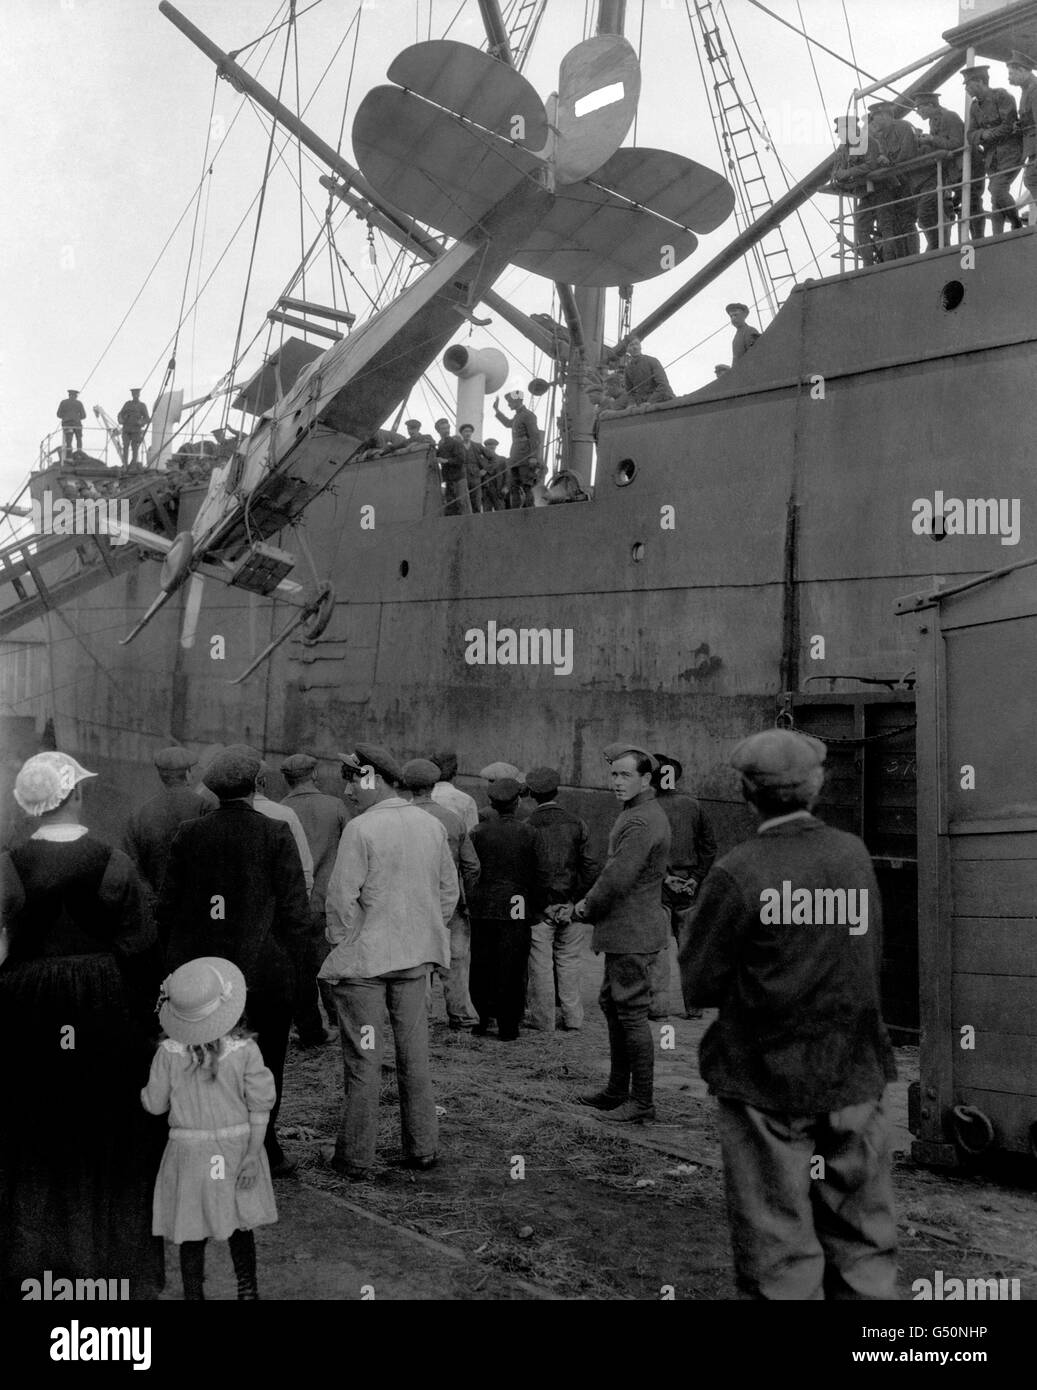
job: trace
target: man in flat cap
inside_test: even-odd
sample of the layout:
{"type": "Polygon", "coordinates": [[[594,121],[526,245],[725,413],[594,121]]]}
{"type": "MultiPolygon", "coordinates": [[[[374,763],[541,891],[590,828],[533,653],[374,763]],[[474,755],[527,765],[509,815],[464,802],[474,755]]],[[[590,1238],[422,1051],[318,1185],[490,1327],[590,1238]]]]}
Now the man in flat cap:
{"type": "Polygon", "coordinates": [[[610,768],[610,788],[622,807],[610,833],[606,863],[586,897],[575,905],[574,919],[593,922],[592,950],[606,955],[599,1004],[607,1020],[610,1049],[610,1075],[604,1090],[580,1095],[579,1102],[609,1114],[612,1120],[637,1123],[653,1120],[654,1041],[649,1023],[652,973],[658,953],[668,945],[668,917],[662,905],[662,892],[670,850],[671,830],[650,783],[656,760],[642,746],[624,740],[610,745],[603,751],[610,768]]]}
{"type": "Polygon", "coordinates": [[[73,442],[76,451],[82,451],[82,423],[86,416],[86,410],[79,398],[78,390],[69,388],[65,399],[60,401],[56,413],[60,421],[63,434],[63,446],[66,459],[71,456],[73,442]]]}
{"type": "Polygon", "coordinates": [[[874,133],[874,141],[869,141],[870,153],[876,173],[884,171],[887,175],[875,182],[880,201],[876,208],[880,235],[879,250],[883,262],[917,254],[919,248],[916,218],[917,212],[916,190],[924,176],[917,170],[898,168],[918,155],[917,136],[913,126],[897,114],[900,108],[890,102],[878,102],[869,107],[869,130],[874,133]]]}
{"type": "Polygon", "coordinates": [[[436,967],[442,981],[449,1024],[452,1031],[470,1031],[479,1021],[469,994],[471,932],[467,902],[479,879],[480,866],[465,823],[456,812],[434,800],[431,794],[440,776],[440,768],[429,759],[414,759],[405,764],[402,770],[404,784],[411,793],[412,804],[426,811],[442,823],[447,833],[451,856],[459,876],[460,894],[457,906],[447,926],[450,936],[450,963],[448,968],[436,967]]]}
{"type": "Polygon", "coordinates": [[[482,485],[482,508],[483,512],[502,511],[508,509],[508,461],[497,453],[500,441],[491,437],[482,442],[485,472],[482,485]]]}
{"type": "Polygon", "coordinates": [[[198,798],[188,784],[189,770],[196,765],[196,758],[182,747],[175,746],[156,751],[153,759],[163,790],[139,807],[130,816],[123,835],[123,848],[135,864],[153,904],[161,888],[174,835],[182,823],[208,813],[213,809],[198,798]]]}
{"type": "Polygon", "coordinates": [[[437,433],[436,453],[444,486],[444,515],[454,515],[471,514],[472,508],[468,488],[465,458],[459,438],[452,433],[449,420],[444,417],[434,422],[437,433]]]}
{"type": "Polygon", "coordinates": [[[601,867],[589,852],[589,831],[585,821],[560,805],[557,799],[561,774],[554,768],[538,767],[528,773],[524,782],[537,806],[525,822],[536,834],[539,855],[548,875],[546,907],[531,924],[527,1006],[531,1027],[553,1033],[556,1025],[556,990],[562,1016],[562,1027],[569,1032],[581,1029],[584,1013],[580,984],[580,965],[585,926],[558,908],[573,906],[591,887],[601,867]]]}
{"type": "Polygon", "coordinates": [[[467,482],[468,494],[473,512],[482,513],[482,496],[486,457],[481,445],[474,437],[474,426],[469,423],[462,423],[458,431],[461,451],[465,464],[465,473],[467,482]]]}
{"type": "MultiPolygon", "coordinates": [[[[495,782],[502,779],[511,779],[520,784],[520,798],[525,790],[520,769],[516,766],[507,762],[498,760],[487,765],[481,769],[479,775],[488,785],[488,792],[495,782]]],[[[496,819],[498,814],[495,804],[491,795],[488,805],[480,808],[478,812],[478,821],[482,823],[496,819]]],[[[515,810],[516,819],[523,820],[528,818],[530,811],[520,799],[515,810]]]]}
{"type": "Polygon", "coordinates": [[[440,770],[440,779],[432,789],[432,800],[444,806],[458,814],[469,832],[475,827],[479,819],[477,803],[469,794],[454,786],[454,782],[458,768],[458,759],[455,750],[444,750],[431,755],[430,759],[440,770]]]}
{"type": "MultiPolygon", "coordinates": [[[[716,857],[716,845],[711,825],[698,800],[676,790],[684,771],[680,760],[666,753],[654,753],[657,766],[651,777],[658,804],[665,814],[671,830],[671,846],[661,901],[669,916],[672,937],[679,942],[681,927],[693,903],[699,887],[716,857]]],[[[669,1016],[670,974],[670,952],[668,944],[657,958],[652,980],[652,999],[649,1018],[660,1019],[669,1016]]]]}
{"type": "Polygon", "coordinates": [[[540,475],[542,456],[542,436],[535,414],[525,403],[523,391],[514,390],[505,394],[505,400],[515,413],[510,417],[500,411],[498,397],[493,400],[494,413],[500,424],[512,431],[512,442],[509,458],[510,506],[514,509],[534,506],[533,488],[540,475]]]}
{"type": "Polygon", "coordinates": [[[764,1300],[895,1298],[896,1234],[883,1092],[896,1071],[880,1008],[881,903],[868,849],[857,837],[828,827],[810,813],[823,781],[824,743],[789,730],[771,729],[742,741],[731,756],[745,796],[760,822],[756,836],[716,862],[706,880],[679,954],[687,1005],[716,1006],[720,1012],[700,1043],[700,1071],[716,1098],[737,1282],[744,1295],[764,1300]]]}
{"type": "Polygon", "coordinates": [[[131,388],[131,399],[125,402],[121,408],[117,417],[118,422],[122,429],[122,453],[124,465],[136,468],[139,462],[139,455],[145,432],[150,422],[150,414],[145,403],[140,400],[140,388],[131,388]]]}
{"type": "Polygon", "coordinates": [[[258,757],[229,748],[212,759],[205,781],[220,803],[214,813],[182,823],[174,837],[158,904],[159,933],[167,942],[167,964],[170,971],[199,956],[219,956],[230,960],[242,970],[247,984],[247,1019],[277,1086],[277,1102],[271,1112],[264,1143],[274,1177],[288,1177],[296,1170],[282,1152],[276,1129],[293,1007],[296,970],[305,967],[305,952],[311,929],[308,895],[298,851],[288,826],[257,812],[252,805],[261,764],[258,757]]]}
{"type": "Polygon", "coordinates": [[[627,345],[624,373],[624,383],[632,405],[642,405],[672,400],[674,396],[664,369],[659,359],[643,353],[641,341],[636,337],[630,339],[627,345]]]}
{"type": "Polygon", "coordinates": [[[724,309],[736,331],[732,340],[732,363],[736,363],[753,346],[760,336],[760,331],[748,322],[748,306],[741,303],[730,303],[724,309]]]}
{"type": "Polygon", "coordinates": [[[313,861],[308,842],[301,823],[294,810],[275,801],[266,794],[270,767],[258,750],[248,744],[231,744],[226,751],[241,754],[258,760],[260,766],[252,803],[255,810],[271,819],[287,824],[297,848],[308,894],[313,890],[313,861]]]}
{"type": "Polygon", "coordinates": [[[322,793],[316,782],[317,759],[308,754],[298,752],[282,762],[280,771],[289,789],[280,804],[294,812],[305,836],[312,860],[313,885],[309,902],[313,926],[310,944],[310,970],[299,974],[295,1013],[295,1021],[301,1047],[320,1046],[329,1039],[322,1024],[318,1000],[322,998],[329,1024],[337,1027],[337,1015],[330,987],[323,982],[318,993],[317,973],[329,950],[325,935],[325,897],[342,832],[350,817],[342,798],[322,793]]]}
{"type": "MultiPolygon", "coordinates": [[[[941,105],[939,95],[934,92],[914,93],[914,104],[919,116],[928,122],[929,132],[917,137],[919,152],[954,151],[954,155],[944,160],[940,177],[944,190],[943,220],[945,244],[949,243],[949,225],[954,219],[956,185],[960,184],[962,173],[962,151],[965,143],[964,124],[960,116],[941,105]]],[[[924,172],[918,191],[917,217],[918,225],[925,237],[928,251],[939,249],[940,211],[937,192],[938,182],[936,165],[924,172]]]]}
{"type": "Polygon", "coordinates": [[[338,1011],[344,1073],[344,1104],[331,1166],[353,1182],[370,1178],[376,1162],[379,1097],[386,1007],[394,1040],[405,1166],[423,1171],[435,1166],[439,1135],[428,1060],[427,988],[430,968],[450,966],[450,940],[447,926],[457,905],[459,888],[446,831],[439,821],[397,794],[403,773],[389,751],[376,745],[359,743],[352,754],[342,754],[343,768],[351,774],[360,812],[344,829],[326,897],[327,937],[333,948],[319,974],[332,984],[338,1011]]]}
{"type": "Polygon", "coordinates": [[[1023,162],[1022,142],[1017,125],[1017,110],[1015,100],[1007,90],[989,87],[989,66],[979,65],[962,69],[962,76],[967,94],[972,98],[966,122],[966,137],[972,149],[972,176],[970,200],[970,225],[972,239],[983,237],[986,220],[983,207],[984,180],[989,182],[992,235],[1003,233],[1006,220],[1010,228],[1017,229],[1022,226],[1011,192],[1011,186],[1023,162]]]}
{"type": "Polygon", "coordinates": [[[405,441],[395,445],[385,451],[386,453],[397,454],[410,450],[420,445],[434,445],[435,441],[431,435],[421,432],[421,420],[412,419],[405,422],[405,427],[407,434],[405,441]]]}
{"type": "MultiPolygon", "coordinates": [[[[1023,173],[1023,184],[1029,196],[1027,201],[1032,205],[1037,205],[1037,79],[1034,72],[1035,61],[1026,54],[1014,50],[1007,65],[1009,84],[1020,88],[1018,108],[1019,133],[1022,141],[1023,173]]],[[[1037,213],[1031,213],[1030,220],[1031,226],[1037,219],[1037,213]]]]}
{"type": "Polygon", "coordinates": [[[471,997],[480,1022],[473,1032],[485,1036],[491,1017],[497,1020],[499,1041],[514,1041],[518,1036],[524,1009],[527,965],[530,945],[530,925],[545,903],[547,882],[546,868],[541,865],[535,833],[515,815],[521,789],[516,779],[501,776],[490,783],[489,794],[496,814],[493,819],[479,824],[472,832],[472,842],[480,864],[480,880],[471,897],[472,930],[471,997]]]}

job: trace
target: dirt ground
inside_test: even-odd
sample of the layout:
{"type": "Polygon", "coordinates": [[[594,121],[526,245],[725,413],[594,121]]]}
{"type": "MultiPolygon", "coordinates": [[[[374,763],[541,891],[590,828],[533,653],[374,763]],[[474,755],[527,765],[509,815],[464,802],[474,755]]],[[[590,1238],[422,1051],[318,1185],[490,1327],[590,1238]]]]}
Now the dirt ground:
{"type": "MultiPolygon", "coordinates": [[[[713,1110],[697,1071],[697,1044],[711,1017],[687,1021],[677,1012],[657,1028],[656,1091],[658,1123],[648,1127],[616,1126],[572,1104],[573,1095],[607,1076],[607,1035],[596,1001],[602,962],[586,950],[583,977],[586,1020],[581,1032],[525,1032],[511,1044],[449,1032],[439,984],[432,1000],[432,1058],[440,1125],[440,1165],[425,1175],[388,1166],[401,1152],[394,1071],[388,1064],[383,1072],[379,1157],[387,1164],[369,1182],[350,1184],[327,1167],[341,1103],[341,1060],[338,1045],[289,1053],[280,1130],[287,1152],[299,1161],[299,1178],[275,1183],[280,1221],[258,1233],[261,1297],[298,1300],[385,1299],[674,1299],[715,1300],[735,1297],[713,1110]]],[[[908,1165],[906,1084],[918,1074],[915,1049],[898,1049],[900,1080],[892,1090],[902,1292],[920,1277],[1020,1278],[1022,1299],[1037,1298],[1037,1181],[1015,1187],[974,1176],[943,1176],[908,1165]]],[[[211,1242],[206,1297],[234,1298],[228,1251],[211,1242]]],[[[180,1298],[180,1279],[169,1248],[166,1299],[180,1298]]],[[[674,967],[670,1002],[679,1008],[679,987],[674,967]]]]}

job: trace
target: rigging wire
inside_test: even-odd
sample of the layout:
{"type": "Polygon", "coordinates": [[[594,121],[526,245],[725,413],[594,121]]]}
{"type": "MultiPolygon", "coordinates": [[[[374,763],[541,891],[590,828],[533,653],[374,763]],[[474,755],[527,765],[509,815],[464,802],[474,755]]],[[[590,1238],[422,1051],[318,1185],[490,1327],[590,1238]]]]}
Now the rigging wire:
{"type": "MultiPolygon", "coordinates": [[[[237,61],[239,55],[246,52],[264,39],[275,34],[283,27],[292,24],[304,14],[317,7],[321,0],[315,0],[296,16],[294,0],[289,0],[292,13],[290,17],[266,31],[257,38],[237,49],[231,51],[227,54],[233,61],[237,61]]],[[[279,13],[285,6],[281,5],[276,13],[279,13]]]]}
{"type": "MultiPolygon", "coordinates": [[[[639,66],[642,59],[645,14],[645,0],[641,0],[641,6],[637,50],[637,55],[639,66]]],[[[632,145],[637,146],[638,121],[640,102],[635,105],[635,111],[632,135],[632,145]]]]}
{"type": "MultiPolygon", "coordinates": [[[[803,28],[807,52],[818,93],[822,111],[827,111],[827,104],[823,91],[818,70],[814,57],[813,49],[810,43],[806,38],[806,32],[805,19],[803,14],[801,0],[796,0],[798,13],[802,30],[803,28]]],[[[833,149],[837,146],[833,133],[829,130],[829,137],[832,141],[833,149]]]]}
{"type": "Polygon", "coordinates": [[[858,76],[868,76],[858,65],[853,36],[846,4],[846,0],[841,0],[842,11],[847,31],[849,45],[854,68],[858,76]]]}
{"type": "MultiPolygon", "coordinates": [[[[769,9],[758,0],[749,0],[749,3],[806,40],[808,44],[819,48],[845,65],[853,69],[859,74],[863,74],[869,81],[875,82],[879,81],[873,75],[858,67],[856,61],[852,62],[814,38],[802,28],[798,29],[788,21],[769,9]]],[[[881,84],[889,89],[889,83],[881,84]]]]}
{"type": "MultiPolygon", "coordinates": [[[[298,30],[295,11],[296,7],[296,0],[291,0],[292,22],[290,30],[293,40],[293,52],[295,87],[295,110],[297,119],[301,121],[301,97],[299,63],[298,30]]],[[[299,238],[300,254],[305,267],[305,239],[304,200],[302,169],[303,146],[301,140],[297,142],[297,160],[299,199],[299,238]]],[[[300,282],[302,299],[306,299],[305,271],[300,282]]],[[[304,329],[304,340],[307,333],[304,329]]]]}

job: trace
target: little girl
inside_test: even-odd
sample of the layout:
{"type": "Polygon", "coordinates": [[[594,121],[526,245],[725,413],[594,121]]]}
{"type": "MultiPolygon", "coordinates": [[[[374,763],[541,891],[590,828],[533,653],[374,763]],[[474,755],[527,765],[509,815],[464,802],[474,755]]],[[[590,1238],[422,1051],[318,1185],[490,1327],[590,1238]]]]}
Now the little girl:
{"type": "Polygon", "coordinates": [[[170,1111],[170,1135],[156,1182],[153,1206],[153,1232],[179,1245],[185,1300],[203,1300],[205,1246],[207,1237],[229,1240],[240,1300],[257,1300],[254,1227],[278,1220],[269,1167],[263,1143],[268,1117],[276,1098],[275,1083],[251,1034],[236,1026],[245,1006],[245,979],[230,960],[206,956],[184,964],[165,980],[159,1000],[159,1018],[165,1034],[153,1060],[149,1080],[140,1097],[146,1110],[156,1115],[170,1111]]]}

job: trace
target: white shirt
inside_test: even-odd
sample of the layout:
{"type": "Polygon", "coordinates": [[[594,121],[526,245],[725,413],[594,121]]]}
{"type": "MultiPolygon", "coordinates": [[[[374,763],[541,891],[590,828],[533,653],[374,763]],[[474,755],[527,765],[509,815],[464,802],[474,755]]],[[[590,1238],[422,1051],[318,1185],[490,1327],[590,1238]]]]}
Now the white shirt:
{"type": "Polygon", "coordinates": [[[275,802],[260,793],[255,793],[253,801],[254,809],[269,818],[282,821],[289,825],[298,848],[302,865],[307,893],[311,893],[313,886],[313,860],[306,836],[298,816],[291,808],[275,802]]]}
{"type": "Polygon", "coordinates": [[[447,967],[450,962],[450,938],[446,924],[451,919],[459,898],[458,880],[444,824],[418,806],[394,795],[374,804],[347,824],[343,832],[326,896],[327,939],[333,947],[318,976],[331,981],[354,978],[368,979],[431,962],[447,967]]]}
{"type": "Polygon", "coordinates": [[[438,781],[433,788],[431,795],[433,800],[458,814],[469,832],[479,823],[478,808],[476,802],[470,795],[455,787],[450,782],[438,781]]]}
{"type": "Polygon", "coordinates": [[[74,841],[88,834],[88,828],[79,824],[65,823],[58,823],[51,825],[44,825],[37,829],[31,837],[34,840],[41,840],[57,842],[67,842],[74,841]]]}

